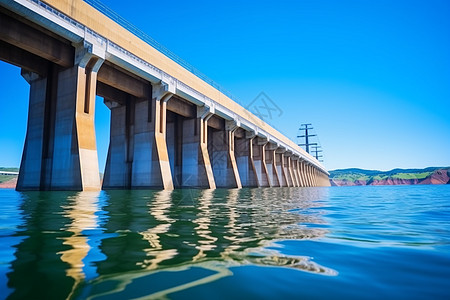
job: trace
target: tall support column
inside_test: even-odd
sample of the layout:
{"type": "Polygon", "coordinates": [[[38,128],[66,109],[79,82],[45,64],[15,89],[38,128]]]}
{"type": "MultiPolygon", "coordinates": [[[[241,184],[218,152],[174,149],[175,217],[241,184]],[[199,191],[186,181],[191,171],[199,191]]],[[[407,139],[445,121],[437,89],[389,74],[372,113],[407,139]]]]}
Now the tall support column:
{"type": "Polygon", "coordinates": [[[280,177],[278,173],[276,162],[276,150],[279,146],[269,143],[265,146],[265,159],[269,180],[271,188],[272,187],[277,186],[275,187],[279,187],[281,186],[280,181],[280,177]]]}
{"type": "Polygon", "coordinates": [[[307,187],[311,187],[312,186],[311,181],[310,175],[309,172],[309,165],[305,160],[303,163],[303,172],[306,184],[307,187]]]}
{"type": "Polygon", "coordinates": [[[302,186],[301,181],[299,177],[298,170],[298,162],[299,158],[296,156],[292,156],[291,159],[292,168],[293,174],[298,188],[302,186]]]}
{"type": "Polygon", "coordinates": [[[305,167],[306,165],[304,160],[301,160],[300,163],[300,172],[304,186],[304,187],[308,187],[309,185],[308,181],[305,167]]]}
{"type": "Polygon", "coordinates": [[[271,187],[270,183],[269,178],[267,167],[265,159],[265,147],[268,141],[262,138],[256,137],[253,141],[253,159],[255,167],[257,177],[258,181],[258,186],[263,187],[271,187]]]}
{"type": "Polygon", "coordinates": [[[237,167],[240,175],[241,183],[243,187],[259,187],[255,168],[253,158],[253,143],[254,135],[250,134],[247,132],[245,138],[235,138],[235,151],[237,167]]]}
{"type": "Polygon", "coordinates": [[[55,66],[50,67],[47,78],[38,79],[33,76],[28,76],[31,87],[30,100],[30,108],[27,133],[17,187],[18,190],[100,190],[100,184],[94,122],[97,72],[104,59],[94,55],[82,45],[75,54],[75,66],[65,69],[59,69],[55,66]]]}
{"type": "Polygon", "coordinates": [[[103,188],[109,189],[114,188],[119,188],[124,189],[131,188],[132,184],[132,167],[134,150],[133,152],[135,129],[134,125],[135,113],[135,98],[127,95],[124,103],[120,104],[108,99],[104,99],[104,103],[111,110],[110,129],[110,141],[104,175],[103,182],[103,188]]]}
{"type": "Polygon", "coordinates": [[[208,140],[207,142],[208,133],[207,129],[208,127],[207,123],[209,119],[213,114],[210,112],[206,113],[199,113],[200,131],[200,147],[201,157],[199,165],[199,173],[203,173],[206,180],[208,184],[201,183],[202,186],[205,186],[211,189],[215,189],[216,187],[209,154],[208,151],[208,140]]]}
{"type": "Polygon", "coordinates": [[[167,84],[160,84],[152,87],[149,82],[147,96],[143,99],[136,99],[128,94],[125,103],[120,104],[106,100],[105,102],[111,110],[111,134],[103,184],[103,188],[107,189],[116,188],[154,188],[173,189],[173,185],[166,141],[166,105],[172,94],[167,84]]]}
{"type": "Polygon", "coordinates": [[[168,153],[166,139],[166,121],[167,103],[173,94],[173,92],[167,84],[160,84],[153,87],[152,93],[152,97],[155,102],[155,111],[154,109],[155,117],[155,136],[156,156],[152,157],[152,159],[159,167],[159,174],[161,178],[162,187],[167,190],[173,189],[173,184],[168,153]]]}
{"type": "Polygon", "coordinates": [[[181,187],[195,187],[208,188],[212,189],[216,188],[214,177],[207,146],[208,139],[207,132],[207,125],[209,118],[213,115],[208,107],[197,107],[197,118],[184,120],[182,126],[182,150],[181,183],[181,187]]]}
{"type": "Polygon", "coordinates": [[[284,166],[280,169],[282,169],[283,176],[287,187],[292,186],[292,180],[289,174],[288,164],[287,159],[287,155],[286,157],[287,152],[285,150],[282,154],[281,152],[281,165],[284,166]]]}
{"type": "Polygon", "coordinates": [[[301,168],[300,170],[301,162],[301,158],[298,158],[297,162],[296,160],[297,171],[297,175],[299,179],[300,186],[303,187],[305,186],[305,184],[301,175],[301,168]]]}
{"type": "Polygon", "coordinates": [[[288,181],[285,173],[284,162],[284,156],[285,150],[281,148],[278,148],[275,152],[275,163],[278,176],[280,185],[280,187],[289,186],[288,183],[288,181]]]}
{"type": "Polygon", "coordinates": [[[300,182],[298,180],[297,173],[295,169],[294,156],[293,154],[290,158],[289,156],[289,161],[292,177],[292,181],[294,182],[294,186],[298,187],[300,186],[300,182]]]}
{"type": "Polygon", "coordinates": [[[48,147],[52,145],[50,142],[50,126],[49,122],[54,119],[54,112],[50,111],[55,102],[49,94],[56,93],[56,82],[52,86],[52,82],[57,80],[52,72],[47,78],[40,78],[39,75],[22,70],[22,76],[27,80],[30,85],[30,92],[27,129],[25,141],[16,190],[41,190],[41,181],[43,185],[42,190],[45,186],[45,170],[48,147]]]}
{"type": "Polygon", "coordinates": [[[238,128],[237,124],[233,121],[229,122],[227,122],[226,128],[228,140],[228,158],[230,163],[231,171],[232,174],[235,182],[235,186],[238,188],[242,188],[242,186],[236,161],[235,150],[235,139],[234,134],[237,128],[238,128]]]}
{"type": "Polygon", "coordinates": [[[293,176],[291,164],[291,159],[292,153],[287,151],[285,154],[285,166],[287,175],[289,182],[290,185],[288,186],[294,187],[297,185],[293,176]]]}
{"type": "Polygon", "coordinates": [[[299,160],[297,162],[297,167],[298,175],[300,179],[300,183],[302,187],[305,187],[306,185],[305,178],[304,180],[303,173],[302,164],[302,160],[300,157],[299,160]]]}
{"type": "Polygon", "coordinates": [[[212,130],[209,132],[210,136],[208,138],[209,150],[214,178],[217,187],[230,187],[241,188],[242,186],[236,161],[234,149],[235,149],[234,140],[234,132],[237,128],[237,125],[232,121],[226,123],[225,130],[212,130]]]}
{"type": "Polygon", "coordinates": [[[306,167],[307,172],[306,172],[308,175],[309,186],[313,187],[314,186],[313,177],[312,179],[311,165],[309,164],[307,164],[306,167]]]}

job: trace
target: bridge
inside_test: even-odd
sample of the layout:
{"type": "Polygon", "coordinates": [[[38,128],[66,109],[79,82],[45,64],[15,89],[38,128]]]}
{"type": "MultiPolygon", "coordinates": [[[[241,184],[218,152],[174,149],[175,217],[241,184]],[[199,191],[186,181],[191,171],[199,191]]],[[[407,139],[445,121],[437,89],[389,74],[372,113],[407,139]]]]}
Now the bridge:
{"type": "Polygon", "coordinates": [[[77,0],[0,0],[0,59],[20,67],[22,76],[30,85],[30,92],[27,131],[17,186],[17,190],[83,190],[114,189],[199,187],[204,188],[276,187],[289,186],[300,187],[329,186],[328,172],[319,162],[289,139],[233,100],[219,87],[147,38],[135,34],[94,7],[96,2],[77,0]],[[111,111],[110,141],[103,181],[100,181],[94,122],[95,98],[98,94],[111,111]]]}

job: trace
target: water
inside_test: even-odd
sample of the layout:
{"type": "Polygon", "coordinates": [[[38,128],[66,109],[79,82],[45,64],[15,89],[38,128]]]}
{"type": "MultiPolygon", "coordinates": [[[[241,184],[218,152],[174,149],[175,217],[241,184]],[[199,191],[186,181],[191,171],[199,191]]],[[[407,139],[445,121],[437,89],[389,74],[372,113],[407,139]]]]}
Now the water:
{"type": "Polygon", "coordinates": [[[0,298],[19,299],[162,299],[431,299],[450,299],[450,185],[442,186],[411,186],[245,189],[150,191],[54,192],[33,192],[21,193],[11,190],[0,190],[0,298]]]}

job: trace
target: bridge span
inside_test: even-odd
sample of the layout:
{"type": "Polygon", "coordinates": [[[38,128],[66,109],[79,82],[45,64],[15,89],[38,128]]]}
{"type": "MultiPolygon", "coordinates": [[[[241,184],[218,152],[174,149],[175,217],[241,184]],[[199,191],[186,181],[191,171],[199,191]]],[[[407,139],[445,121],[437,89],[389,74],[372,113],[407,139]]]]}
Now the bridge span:
{"type": "Polygon", "coordinates": [[[186,68],[178,61],[159,51],[156,46],[145,41],[82,0],[0,0],[0,59],[21,67],[23,77],[30,85],[30,94],[27,131],[17,186],[17,190],[90,190],[107,189],[199,187],[204,188],[231,187],[329,186],[328,172],[318,161],[286,137],[227,96],[215,86],[186,68]],[[103,181],[100,182],[94,122],[95,96],[101,96],[111,112],[110,141],[103,181]]]}

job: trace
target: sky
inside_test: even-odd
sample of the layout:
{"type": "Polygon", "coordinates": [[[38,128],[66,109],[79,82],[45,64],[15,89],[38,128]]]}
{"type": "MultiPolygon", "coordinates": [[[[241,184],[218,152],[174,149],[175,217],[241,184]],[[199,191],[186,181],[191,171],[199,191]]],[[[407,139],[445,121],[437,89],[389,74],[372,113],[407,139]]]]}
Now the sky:
{"type": "MultiPolygon", "coordinates": [[[[366,169],[387,170],[395,168],[422,168],[432,166],[450,166],[450,1],[443,0],[411,1],[328,0],[266,1],[144,1],[128,0],[125,6],[122,1],[103,1],[103,3],[229,91],[237,98],[239,103],[253,111],[259,100],[258,96],[262,91],[279,110],[263,119],[297,143],[304,142],[297,138],[301,123],[311,123],[323,151],[323,164],[329,170],[354,167],[366,169]]],[[[20,69],[0,61],[0,121],[0,166],[19,166],[26,129],[29,85],[20,77],[20,69]]],[[[96,128],[100,170],[104,168],[109,139],[109,111],[100,99],[96,101],[96,128]]]]}

